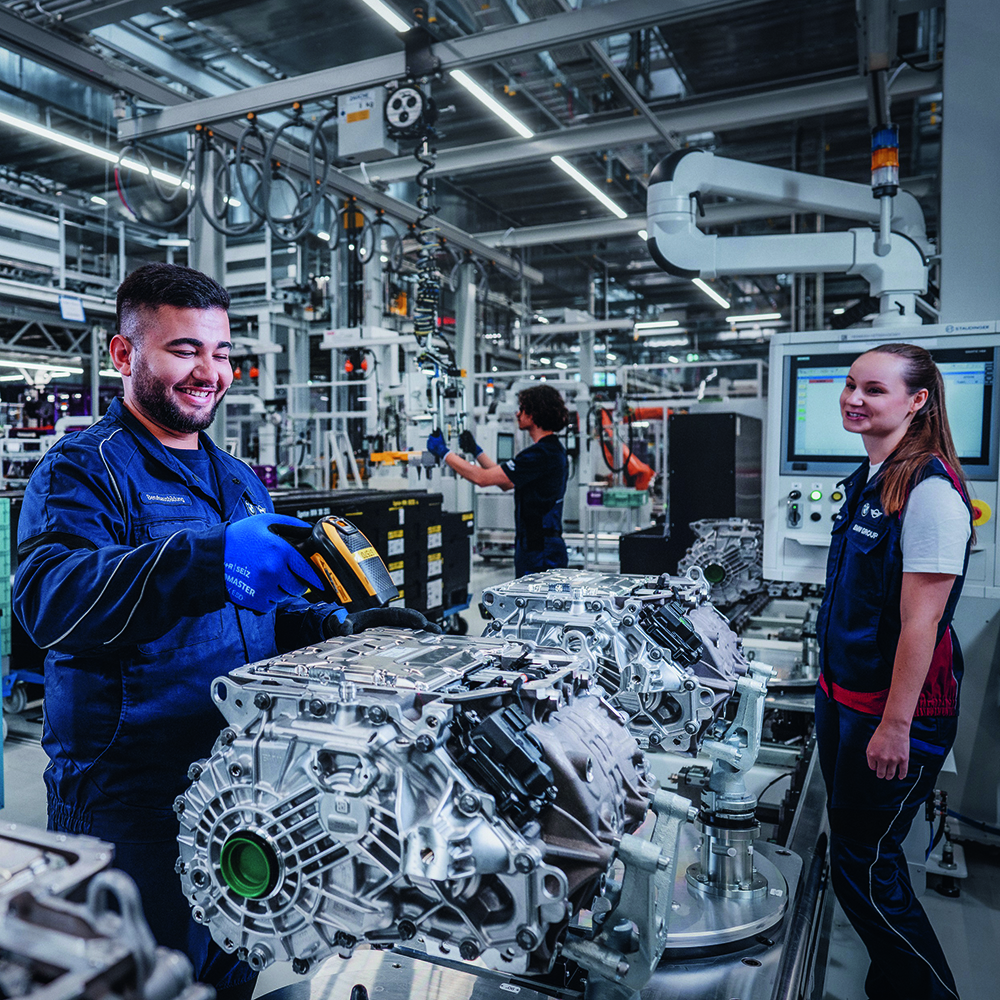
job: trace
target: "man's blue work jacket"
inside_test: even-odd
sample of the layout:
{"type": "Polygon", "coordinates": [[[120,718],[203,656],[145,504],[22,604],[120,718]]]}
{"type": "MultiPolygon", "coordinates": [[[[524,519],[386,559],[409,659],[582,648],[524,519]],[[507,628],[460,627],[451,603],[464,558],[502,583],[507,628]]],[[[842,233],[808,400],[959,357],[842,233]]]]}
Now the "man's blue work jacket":
{"type": "Polygon", "coordinates": [[[18,535],[19,564],[14,585],[14,611],[35,643],[46,650],[44,747],[51,761],[46,771],[50,827],[120,842],[142,843],[173,838],[178,830],[171,802],[187,785],[188,764],[209,753],[223,722],[209,695],[212,679],[244,664],[323,639],[322,621],[339,606],[291,599],[277,611],[260,614],[229,604],[223,569],[225,523],[274,510],[267,492],[248,466],[217,448],[204,433],[199,438],[215,466],[218,495],[160,443],[117,399],[100,422],[53,445],[32,475],[25,494],[18,535]]]}
{"type": "MultiPolygon", "coordinates": [[[[844,481],[846,501],[835,518],[827,567],[825,596],[816,625],[821,657],[820,686],[833,700],[866,714],[881,715],[887,699],[901,628],[900,604],[903,568],[901,541],[902,520],[899,515],[887,515],[880,506],[881,473],[868,482],[869,465],[867,461],[844,481]]],[[[956,577],[938,627],[936,644],[930,668],[915,711],[916,717],[956,716],[963,661],[957,638],[950,624],[962,589],[971,546],[967,543],[962,575],[956,577]]],[[[953,472],[935,456],[916,474],[910,488],[927,478],[935,476],[947,479],[963,498],[972,518],[971,505],[953,472]]]]}

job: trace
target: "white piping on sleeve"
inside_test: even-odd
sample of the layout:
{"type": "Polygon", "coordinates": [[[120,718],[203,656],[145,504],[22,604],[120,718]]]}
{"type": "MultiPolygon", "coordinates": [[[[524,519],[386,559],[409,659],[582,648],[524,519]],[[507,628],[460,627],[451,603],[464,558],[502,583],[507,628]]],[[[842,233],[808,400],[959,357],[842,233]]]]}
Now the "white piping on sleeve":
{"type": "Polygon", "coordinates": [[[171,540],[181,533],[182,529],[173,533],[165,540],[148,571],[138,597],[133,606],[121,630],[114,636],[105,641],[104,645],[108,645],[120,637],[126,630],[145,593],[149,580],[155,571],[157,565],[164,553],[171,540]]]}
{"type": "Polygon", "coordinates": [[[116,573],[131,552],[126,552],[121,558],[117,564],[95,600],[68,630],[56,639],[49,643],[39,647],[42,649],[48,649],[60,642],[73,632],[96,605],[98,604],[110,585],[116,573]]]}
{"type": "Polygon", "coordinates": [[[893,926],[884,913],[879,909],[874,900],[874,893],[872,883],[872,872],[879,860],[881,845],[905,806],[910,794],[918,785],[924,767],[922,764],[913,785],[906,795],[884,834],[880,838],[876,850],[875,857],[869,869],[869,899],[874,909],[881,916],[887,927],[903,941],[911,951],[927,965],[944,988],[958,1000],[958,996],[943,980],[931,962],[915,948],[897,928],[893,926]]]}
{"type": "Polygon", "coordinates": [[[119,503],[119,507],[123,520],[127,523],[128,519],[123,498],[109,464],[104,454],[104,446],[109,441],[118,433],[123,429],[118,427],[113,433],[103,440],[99,446],[99,454],[104,465],[110,481],[113,487],[119,503]]]}

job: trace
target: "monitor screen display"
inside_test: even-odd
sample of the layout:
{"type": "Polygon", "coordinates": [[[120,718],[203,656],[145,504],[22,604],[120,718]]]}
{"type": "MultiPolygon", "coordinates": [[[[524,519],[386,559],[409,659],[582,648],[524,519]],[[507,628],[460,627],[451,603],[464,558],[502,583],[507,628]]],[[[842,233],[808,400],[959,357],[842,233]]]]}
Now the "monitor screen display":
{"type": "Polygon", "coordinates": [[[514,434],[506,432],[498,432],[497,437],[497,449],[496,460],[498,463],[510,460],[514,457],[514,434]]]}
{"type": "MultiPolygon", "coordinates": [[[[825,466],[830,472],[847,471],[865,457],[861,436],[844,430],[840,416],[839,399],[852,359],[840,354],[802,354],[786,357],[786,384],[783,471],[819,471],[825,466]]],[[[995,347],[953,348],[931,351],[943,377],[947,410],[955,447],[967,473],[974,477],[977,470],[986,471],[996,459],[993,424],[996,402],[994,397],[995,347]]]]}

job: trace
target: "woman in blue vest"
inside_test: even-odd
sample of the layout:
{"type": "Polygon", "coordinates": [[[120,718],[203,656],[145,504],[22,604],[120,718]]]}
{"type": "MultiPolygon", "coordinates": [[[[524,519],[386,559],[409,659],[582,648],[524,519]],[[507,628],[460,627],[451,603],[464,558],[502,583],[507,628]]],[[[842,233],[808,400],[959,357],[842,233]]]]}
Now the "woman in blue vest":
{"type": "Polygon", "coordinates": [[[832,879],[837,896],[872,959],[865,986],[869,1000],[916,1000],[958,997],[955,982],[939,943],[911,886],[902,845],[910,826],[932,789],[956,733],[962,657],[951,622],[962,588],[972,537],[972,516],[965,481],[949,430],[941,375],[927,350],[907,344],[887,344],[862,354],[852,365],[839,401],[844,428],[861,435],[869,459],[844,481],[846,502],[835,518],[826,579],[826,592],[817,627],[821,651],[821,674],[815,700],[819,758],[828,790],[832,879]]]}

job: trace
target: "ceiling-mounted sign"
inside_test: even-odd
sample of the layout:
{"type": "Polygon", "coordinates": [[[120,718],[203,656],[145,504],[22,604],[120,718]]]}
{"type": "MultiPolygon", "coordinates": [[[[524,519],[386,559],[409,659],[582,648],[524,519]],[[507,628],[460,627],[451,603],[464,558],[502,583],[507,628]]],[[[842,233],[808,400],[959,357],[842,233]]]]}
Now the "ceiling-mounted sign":
{"type": "Polygon", "coordinates": [[[85,322],[86,318],[82,300],[72,296],[59,296],[59,306],[62,319],[66,321],[77,322],[85,322]]]}

